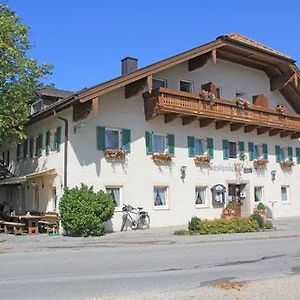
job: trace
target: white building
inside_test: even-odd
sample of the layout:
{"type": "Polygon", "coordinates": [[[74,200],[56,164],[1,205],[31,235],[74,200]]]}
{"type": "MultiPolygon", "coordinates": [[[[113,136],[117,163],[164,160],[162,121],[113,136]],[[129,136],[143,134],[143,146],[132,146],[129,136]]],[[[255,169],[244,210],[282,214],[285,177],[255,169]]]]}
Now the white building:
{"type": "MultiPolygon", "coordinates": [[[[300,102],[299,71],[292,58],[238,34],[228,34],[204,45],[140,69],[136,69],[137,61],[131,58],[122,59],[122,76],[76,93],[51,90],[48,96],[50,100],[36,105],[26,128],[27,139],[15,149],[8,151],[2,148],[6,173],[3,168],[0,184],[0,197],[18,211],[37,210],[43,211],[56,210],[65,185],[72,188],[83,183],[113,193],[118,204],[111,225],[113,230],[119,230],[122,212],[121,208],[124,203],[142,207],[150,213],[152,227],[185,224],[194,216],[205,218],[219,218],[225,202],[233,200],[241,204],[241,215],[250,215],[259,201],[265,203],[272,211],[274,217],[300,216],[300,147],[299,143],[300,131],[300,102]],[[209,98],[199,92],[203,89],[216,95],[215,103],[210,103],[209,98]],[[248,99],[251,105],[243,108],[243,98],[248,99]],[[209,163],[196,164],[195,159],[202,161],[211,159],[209,163]],[[126,158],[110,159],[115,153],[126,158]],[[121,149],[120,153],[110,149],[121,149]],[[258,163],[264,164],[255,169],[258,163]]],[[[41,91],[41,99],[45,98],[47,90],[41,91]]]]}

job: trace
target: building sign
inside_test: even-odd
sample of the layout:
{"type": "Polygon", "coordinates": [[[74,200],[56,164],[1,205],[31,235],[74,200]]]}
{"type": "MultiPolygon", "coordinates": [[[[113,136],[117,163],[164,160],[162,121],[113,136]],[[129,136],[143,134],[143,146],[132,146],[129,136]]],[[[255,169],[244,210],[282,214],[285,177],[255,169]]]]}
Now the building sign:
{"type": "Polygon", "coordinates": [[[248,173],[252,173],[252,168],[245,168],[244,167],[243,172],[247,174],[248,173]]]}

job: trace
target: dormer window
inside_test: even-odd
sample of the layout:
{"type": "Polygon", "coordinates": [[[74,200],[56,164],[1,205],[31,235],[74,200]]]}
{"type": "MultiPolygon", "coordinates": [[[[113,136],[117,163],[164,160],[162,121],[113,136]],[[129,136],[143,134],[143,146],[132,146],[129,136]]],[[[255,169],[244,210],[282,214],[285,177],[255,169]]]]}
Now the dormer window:
{"type": "Polygon", "coordinates": [[[180,91],[192,93],[193,91],[193,85],[191,81],[184,80],[180,80],[179,85],[180,91]]]}

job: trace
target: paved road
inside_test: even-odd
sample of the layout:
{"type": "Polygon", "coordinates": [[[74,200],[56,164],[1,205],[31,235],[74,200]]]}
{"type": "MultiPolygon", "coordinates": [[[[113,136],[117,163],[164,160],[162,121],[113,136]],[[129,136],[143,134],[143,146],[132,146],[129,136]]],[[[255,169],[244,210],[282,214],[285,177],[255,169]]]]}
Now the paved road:
{"type": "Polygon", "coordinates": [[[236,239],[228,236],[224,239],[199,237],[173,237],[171,233],[165,234],[150,231],[144,239],[142,232],[129,232],[122,234],[112,234],[102,238],[78,239],[39,237],[21,237],[17,238],[9,236],[8,240],[0,242],[0,260],[1,264],[0,283],[0,299],[85,299],[108,294],[149,293],[189,289],[209,284],[217,280],[233,279],[239,281],[278,277],[291,275],[300,272],[300,232],[279,231],[275,234],[243,235],[236,239]]]}

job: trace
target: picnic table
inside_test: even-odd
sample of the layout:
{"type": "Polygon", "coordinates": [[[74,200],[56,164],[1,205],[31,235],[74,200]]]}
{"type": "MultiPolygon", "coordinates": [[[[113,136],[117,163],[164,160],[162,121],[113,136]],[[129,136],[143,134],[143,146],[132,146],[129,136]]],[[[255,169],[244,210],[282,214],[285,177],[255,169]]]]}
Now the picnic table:
{"type": "Polygon", "coordinates": [[[40,219],[41,221],[42,216],[31,215],[27,215],[11,215],[10,217],[15,220],[21,222],[25,223],[28,234],[38,234],[39,230],[39,225],[38,223],[40,219]]]}

